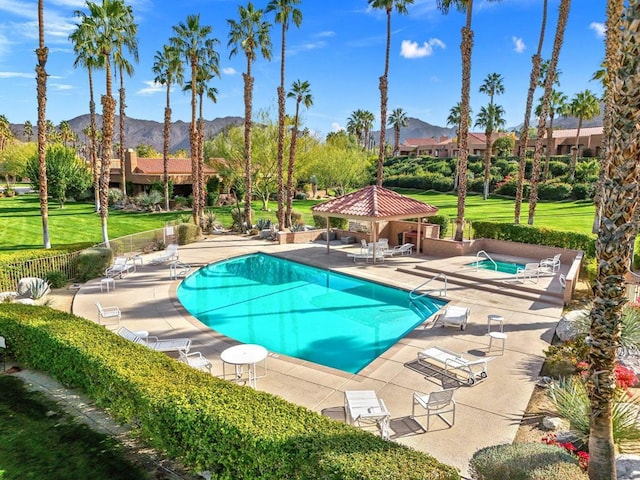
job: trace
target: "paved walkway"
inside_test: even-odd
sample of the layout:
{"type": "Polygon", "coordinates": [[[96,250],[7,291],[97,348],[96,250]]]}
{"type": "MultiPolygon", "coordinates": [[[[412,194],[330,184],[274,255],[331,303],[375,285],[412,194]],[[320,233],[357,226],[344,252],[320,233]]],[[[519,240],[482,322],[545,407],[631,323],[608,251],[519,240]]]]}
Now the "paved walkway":
{"type": "MultiPolygon", "coordinates": [[[[471,317],[465,332],[455,328],[417,328],[356,375],[274,353],[268,357],[268,375],[257,382],[257,388],[338,419],[344,419],[344,390],[375,390],[385,402],[392,415],[392,440],[430,454],[446,464],[454,465],[467,475],[468,462],[475,451],[486,446],[513,442],[544,360],[543,350],[548,346],[561,313],[560,306],[465,288],[452,288],[446,297],[452,304],[471,307],[471,317]],[[471,387],[461,386],[454,395],[457,405],[455,425],[451,429],[436,419],[426,434],[410,418],[413,392],[428,393],[442,388],[442,381],[407,368],[405,363],[415,360],[418,352],[430,346],[436,345],[455,351],[478,356],[487,355],[488,339],[486,335],[488,313],[504,316],[507,339],[504,355],[499,349],[490,353],[497,356],[488,366],[489,378],[471,387]]],[[[145,330],[162,337],[190,337],[193,341],[192,350],[200,351],[214,364],[213,375],[222,375],[221,351],[237,343],[209,329],[190,316],[177,300],[176,291],[179,281],[170,279],[168,265],[148,265],[153,255],[145,256],[145,265],[116,283],[116,290],[101,292],[99,279],[83,284],[74,299],[73,313],[97,321],[96,300],[104,306],[116,305],[123,311],[122,324],[133,330],[145,330]]],[[[180,260],[196,267],[238,255],[261,251],[408,289],[416,287],[423,279],[396,270],[398,266],[410,266],[424,262],[442,263],[443,259],[413,256],[397,257],[376,265],[353,262],[345,253],[360,250],[355,246],[333,246],[328,255],[325,245],[313,243],[289,245],[278,245],[267,241],[232,235],[220,235],[180,248],[180,260]]]]}

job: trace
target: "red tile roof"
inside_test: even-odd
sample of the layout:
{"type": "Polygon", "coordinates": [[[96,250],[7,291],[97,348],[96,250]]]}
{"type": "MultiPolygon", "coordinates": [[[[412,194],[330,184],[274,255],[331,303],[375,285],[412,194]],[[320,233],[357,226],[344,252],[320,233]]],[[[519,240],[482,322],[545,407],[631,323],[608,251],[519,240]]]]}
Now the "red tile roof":
{"type": "MultiPolygon", "coordinates": [[[[136,167],[133,171],[134,173],[147,174],[163,174],[164,170],[162,158],[138,158],[136,167]]],[[[168,174],[191,174],[192,170],[191,159],[177,158],[170,158],[168,161],[168,174]]],[[[205,164],[204,169],[204,173],[212,174],[217,171],[205,164]]]]}
{"type": "Polygon", "coordinates": [[[378,219],[376,220],[387,219],[416,218],[414,217],[435,215],[439,209],[435,207],[402,195],[382,187],[374,186],[369,186],[357,191],[312,207],[313,213],[324,214],[344,218],[378,219]]]}

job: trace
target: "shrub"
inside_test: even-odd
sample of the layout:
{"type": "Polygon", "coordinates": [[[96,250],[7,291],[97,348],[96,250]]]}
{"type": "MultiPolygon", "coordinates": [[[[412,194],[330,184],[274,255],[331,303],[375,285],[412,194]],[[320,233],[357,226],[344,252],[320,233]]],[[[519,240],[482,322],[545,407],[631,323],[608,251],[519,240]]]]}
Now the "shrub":
{"type": "Polygon", "coordinates": [[[109,206],[112,206],[117,203],[123,201],[124,197],[122,190],[117,188],[110,188],[108,192],[108,202],[109,206]]]}
{"type": "Polygon", "coordinates": [[[432,179],[431,185],[431,189],[440,192],[449,192],[453,190],[453,179],[441,176],[437,176],[432,179]]]}
{"type": "Polygon", "coordinates": [[[468,191],[478,193],[483,193],[484,189],[484,177],[477,177],[470,181],[469,181],[467,185],[468,191]]]}
{"type": "Polygon", "coordinates": [[[552,177],[560,177],[565,175],[569,172],[569,167],[567,163],[560,161],[549,161],[549,171],[552,177]]]}
{"type": "Polygon", "coordinates": [[[46,372],[64,384],[81,390],[123,423],[136,422],[141,437],[159,450],[181,459],[189,469],[214,471],[216,478],[241,478],[282,479],[287,478],[365,480],[392,479],[415,480],[428,478],[442,480],[460,480],[456,469],[442,464],[430,456],[322,416],[305,408],[292,404],[277,396],[237,385],[196,370],[163,354],[125,340],[93,322],[62,312],[43,307],[3,304],[0,308],[0,329],[11,347],[11,354],[23,365],[46,372]]]}
{"type": "Polygon", "coordinates": [[[571,194],[572,188],[570,184],[564,183],[543,183],[538,185],[538,196],[540,200],[549,200],[556,201],[565,200],[569,198],[571,194]]]}
{"type": "Polygon", "coordinates": [[[66,274],[59,270],[54,271],[46,273],[46,279],[53,288],[60,288],[64,287],[68,280],[66,274]]]}
{"type": "Polygon", "coordinates": [[[571,193],[571,198],[576,200],[580,200],[593,199],[594,194],[595,190],[595,185],[592,183],[579,183],[573,185],[571,193]]]}
{"type": "Polygon", "coordinates": [[[573,480],[587,479],[586,475],[582,470],[577,461],[573,456],[560,447],[541,443],[515,443],[486,447],[475,452],[470,462],[471,478],[475,480],[539,480],[543,478],[547,480],[565,480],[569,478],[573,480]],[[554,468],[558,465],[566,465],[562,467],[554,468]],[[560,476],[553,476],[556,471],[560,476]],[[542,476],[542,472],[547,476],[542,476]]]}
{"type": "Polygon", "coordinates": [[[479,175],[483,174],[484,170],[484,162],[475,162],[469,161],[467,167],[468,171],[473,173],[475,175],[479,175]]]}
{"type": "Polygon", "coordinates": [[[294,209],[292,209],[291,214],[291,219],[292,225],[304,224],[303,223],[303,216],[301,212],[294,209]]]}
{"type": "MultiPolygon", "coordinates": [[[[517,178],[510,178],[505,182],[496,187],[495,192],[496,194],[515,198],[517,190],[517,178]]],[[[528,181],[525,181],[523,187],[523,198],[528,198],[530,191],[530,185],[528,181]]]]}
{"type": "Polygon", "coordinates": [[[99,247],[94,247],[82,251],[79,255],[77,261],[77,270],[78,280],[81,282],[85,282],[91,279],[99,277],[103,275],[105,270],[110,264],[113,257],[113,253],[109,248],[99,247]]]}
{"type": "Polygon", "coordinates": [[[202,233],[200,227],[190,223],[182,223],[177,226],[178,245],[184,245],[195,242],[198,238],[199,239],[202,233]]]}
{"type": "MultiPolygon", "coordinates": [[[[348,219],[342,218],[329,217],[329,227],[337,229],[346,230],[348,227],[348,219]]],[[[314,225],[318,228],[326,228],[326,222],[325,217],[313,215],[314,225]]]]}
{"type": "Polygon", "coordinates": [[[307,198],[307,194],[303,192],[296,192],[295,197],[296,200],[306,200],[307,198]]]}
{"type": "Polygon", "coordinates": [[[257,221],[256,225],[256,229],[261,230],[270,229],[272,225],[271,219],[261,218],[257,221]]]}
{"type": "Polygon", "coordinates": [[[446,215],[436,215],[428,218],[428,223],[436,224],[440,226],[439,238],[445,238],[448,232],[449,225],[450,221],[449,217],[446,215]]]}
{"type": "Polygon", "coordinates": [[[176,196],[175,198],[174,196],[174,208],[183,208],[187,206],[187,199],[184,197],[180,196],[176,196]]]}

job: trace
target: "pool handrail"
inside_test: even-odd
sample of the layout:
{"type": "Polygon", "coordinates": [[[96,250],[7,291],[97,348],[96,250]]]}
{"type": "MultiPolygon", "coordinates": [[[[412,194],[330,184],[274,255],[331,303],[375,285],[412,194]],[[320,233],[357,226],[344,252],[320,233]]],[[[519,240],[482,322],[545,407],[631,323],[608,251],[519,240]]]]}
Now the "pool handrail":
{"type": "Polygon", "coordinates": [[[476,255],[476,271],[478,271],[479,267],[480,260],[480,256],[483,255],[494,265],[494,270],[496,271],[498,270],[496,262],[493,260],[485,250],[480,250],[476,255]]]}
{"type": "Polygon", "coordinates": [[[426,296],[432,293],[438,292],[439,296],[447,296],[447,276],[443,273],[438,273],[438,274],[422,283],[413,289],[409,294],[409,299],[414,300],[426,296]],[[438,289],[427,290],[427,291],[418,295],[416,292],[429,283],[434,280],[439,278],[443,279],[444,284],[444,288],[438,289]]]}

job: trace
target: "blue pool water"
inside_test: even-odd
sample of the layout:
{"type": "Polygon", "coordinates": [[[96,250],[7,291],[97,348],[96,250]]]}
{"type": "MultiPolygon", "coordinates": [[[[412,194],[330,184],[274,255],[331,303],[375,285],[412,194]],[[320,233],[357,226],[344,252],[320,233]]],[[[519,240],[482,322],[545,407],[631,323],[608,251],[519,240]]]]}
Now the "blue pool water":
{"type": "Polygon", "coordinates": [[[353,373],[357,373],[447,302],[426,296],[411,302],[408,292],[353,277],[308,266],[264,254],[252,254],[208,265],[185,279],[178,288],[178,298],[190,313],[212,329],[243,343],[256,343],[264,346],[269,350],[353,373]]]}
{"type": "Polygon", "coordinates": [[[517,269],[520,268],[524,269],[525,265],[523,264],[507,262],[498,261],[494,261],[496,265],[490,260],[482,260],[482,261],[466,264],[466,266],[478,267],[478,268],[497,271],[503,273],[511,274],[515,275],[517,273],[517,269]],[[497,270],[495,269],[497,264],[497,270]]]}

